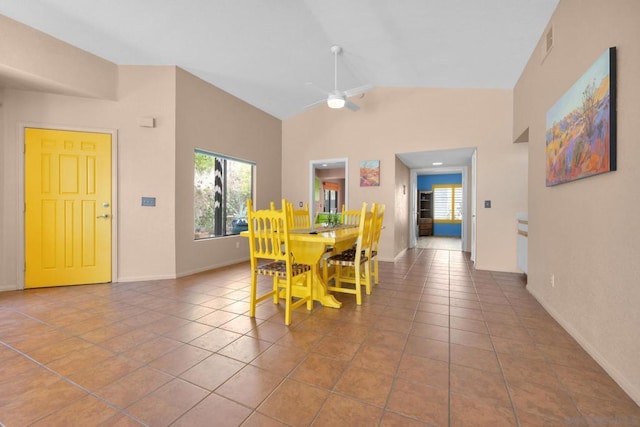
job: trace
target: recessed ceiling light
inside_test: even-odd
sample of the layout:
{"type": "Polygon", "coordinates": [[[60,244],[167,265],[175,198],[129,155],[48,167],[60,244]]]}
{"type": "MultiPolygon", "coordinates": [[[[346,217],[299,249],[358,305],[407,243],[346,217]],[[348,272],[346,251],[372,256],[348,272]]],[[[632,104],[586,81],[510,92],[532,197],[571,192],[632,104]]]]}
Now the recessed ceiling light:
{"type": "Polygon", "coordinates": [[[443,162],[433,162],[432,165],[434,166],[438,166],[443,165],[443,162]]]}

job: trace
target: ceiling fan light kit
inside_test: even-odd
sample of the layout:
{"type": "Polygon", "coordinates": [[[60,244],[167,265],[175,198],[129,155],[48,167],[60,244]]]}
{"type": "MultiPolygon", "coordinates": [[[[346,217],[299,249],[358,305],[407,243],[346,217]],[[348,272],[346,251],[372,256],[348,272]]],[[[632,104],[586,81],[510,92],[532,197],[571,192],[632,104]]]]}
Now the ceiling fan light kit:
{"type": "MultiPolygon", "coordinates": [[[[334,56],[334,86],[333,91],[329,91],[319,88],[318,89],[327,95],[326,102],[327,106],[332,109],[340,109],[346,107],[353,111],[357,111],[360,107],[347,99],[347,98],[357,95],[361,95],[373,88],[373,85],[365,85],[344,91],[340,91],[338,88],[338,55],[344,52],[340,46],[335,45],[330,48],[331,52],[334,56]]],[[[324,101],[319,101],[307,106],[309,107],[324,101]]],[[[306,84],[314,86],[311,82],[306,84]]]]}
{"type": "Polygon", "coordinates": [[[330,94],[327,100],[327,104],[329,108],[335,109],[339,109],[344,107],[346,103],[346,99],[345,96],[338,94],[330,94]]]}

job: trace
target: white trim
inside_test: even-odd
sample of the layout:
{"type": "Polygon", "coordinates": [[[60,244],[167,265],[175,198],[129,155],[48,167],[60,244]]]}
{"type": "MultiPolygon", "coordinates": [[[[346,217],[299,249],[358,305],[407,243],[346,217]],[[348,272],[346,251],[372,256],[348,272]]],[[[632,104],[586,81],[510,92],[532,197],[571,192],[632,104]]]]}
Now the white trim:
{"type": "MultiPolygon", "coordinates": [[[[249,263],[250,259],[248,256],[243,256],[243,257],[227,261],[220,263],[211,264],[207,266],[198,267],[198,268],[180,272],[174,277],[167,277],[170,278],[179,278],[184,277],[203,272],[222,268],[243,263],[249,263]]],[[[155,278],[134,278],[133,280],[129,278],[126,278],[121,281],[154,280],[158,280],[155,278]]]]}
{"type": "Polygon", "coordinates": [[[117,280],[117,282],[114,280],[112,283],[120,283],[144,281],[165,280],[170,280],[175,279],[179,276],[173,275],[159,275],[155,276],[142,276],[122,277],[117,280]]]}
{"type": "Polygon", "coordinates": [[[543,307],[580,345],[614,380],[639,406],[640,404],[640,390],[634,385],[629,382],[623,373],[609,363],[605,357],[595,348],[568,322],[539,294],[535,292],[531,287],[526,287],[528,291],[543,307]]]}
{"type": "Polygon", "coordinates": [[[469,250],[470,254],[470,259],[474,266],[477,266],[476,257],[477,259],[477,147],[473,152],[471,159],[471,189],[470,187],[471,195],[471,203],[469,212],[470,228],[470,246],[469,250]]]}
{"type": "Polygon", "coordinates": [[[25,203],[25,170],[24,166],[25,158],[24,148],[25,144],[24,136],[26,128],[44,129],[65,131],[99,133],[111,135],[112,193],[112,233],[111,282],[118,282],[118,239],[118,184],[117,176],[118,144],[118,134],[116,129],[74,127],[36,122],[18,122],[17,127],[18,167],[17,222],[19,233],[17,245],[17,289],[25,289],[25,217],[24,207],[25,203]]]}
{"type": "Polygon", "coordinates": [[[395,262],[401,258],[403,256],[404,256],[409,248],[404,248],[406,249],[403,249],[392,259],[387,260],[387,259],[380,258],[379,261],[382,261],[395,262]]]}
{"type": "MultiPolygon", "coordinates": [[[[417,242],[417,179],[418,174],[423,175],[439,175],[456,173],[460,173],[462,177],[463,193],[467,183],[465,182],[466,174],[466,167],[461,166],[459,167],[432,168],[424,168],[410,169],[411,176],[410,183],[410,190],[413,194],[410,200],[411,213],[410,234],[410,238],[409,247],[412,248],[416,246],[417,242]]],[[[460,249],[464,249],[464,233],[465,223],[468,219],[466,209],[465,201],[463,199],[463,219],[461,225],[461,240],[463,245],[460,249]]]]}
{"type": "Polygon", "coordinates": [[[345,206],[349,205],[348,193],[349,183],[349,177],[348,158],[338,158],[336,159],[310,160],[309,165],[309,209],[312,222],[316,215],[315,208],[314,192],[315,174],[315,165],[326,163],[328,164],[333,163],[344,163],[345,177],[344,196],[345,206]]]}
{"type": "Polygon", "coordinates": [[[467,167],[462,169],[462,189],[463,193],[462,198],[463,213],[463,217],[461,225],[461,236],[462,248],[461,248],[463,252],[470,252],[470,240],[467,235],[467,228],[470,224],[471,215],[470,214],[470,207],[468,201],[468,196],[470,192],[468,176],[468,171],[470,167],[467,167]]]}
{"type": "MultiPolygon", "coordinates": [[[[409,236],[409,248],[415,248],[417,243],[417,178],[417,174],[416,170],[410,170],[410,181],[409,190],[410,194],[409,201],[409,207],[410,211],[409,218],[410,223],[409,236]]],[[[405,252],[402,250],[401,254],[405,252]]]]}

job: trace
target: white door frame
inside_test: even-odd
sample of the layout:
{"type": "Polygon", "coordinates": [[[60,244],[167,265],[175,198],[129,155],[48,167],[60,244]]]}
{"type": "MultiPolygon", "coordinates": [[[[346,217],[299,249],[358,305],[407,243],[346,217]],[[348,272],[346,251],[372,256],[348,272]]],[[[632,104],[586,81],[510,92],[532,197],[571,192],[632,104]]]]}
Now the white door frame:
{"type": "Polygon", "coordinates": [[[412,169],[410,171],[410,180],[409,191],[410,195],[409,200],[409,206],[410,212],[409,216],[410,220],[409,239],[409,248],[415,248],[417,241],[417,235],[418,231],[417,224],[417,180],[418,170],[412,169]]]}
{"type": "Polygon", "coordinates": [[[462,173],[463,197],[463,221],[461,225],[461,233],[462,250],[466,252],[471,252],[473,257],[475,257],[475,193],[476,189],[475,182],[475,155],[476,151],[474,149],[471,168],[471,185],[469,185],[469,178],[468,168],[464,167],[438,168],[432,168],[410,169],[410,190],[412,195],[409,199],[410,217],[410,229],[409,248],[416,248],[417,240],[417,176],[430,174],[434,175],[454,173],[462,173]],[[471,225],[470,236],[470,243],[467,242],[466,227],[469,222],[471,225]],[[467,190],[471,192],[472,206],[468,206],[467,190]]]}
{"type": "MultiPolygon", "coordinates": [[[[463,192],[466,185],[466,168],[456,167],[444,168],[433,168],[411,169],[411,176],[410,185],[412,193],[410,205],[411,205],[412,212],[411,216],[412,218],[410,226],[410,248],[415,247],[417,240],[417,175],[432,175],[453,174],[462,173],[462,178],[463,192]]],[[[462,235],[461,241],[464,242],[464,232],[466,216],[466,207],[463,199],[463,221],[461,225],[462,235]]]]}
{"type": "Polygon", "coordinates": [[[316,213],[315,210],[314,189],[315,179],[315,166],[318,165],[336,163],[344,163],[345,176],[344,195],[345,205],[348,206],[348,190],[349,186],[348,171],[349,173],[348,164],[348,158],[338,158],[336,159],[310,160],[309,167],[309,205],[311,221],[314,221],[316,213]]]}
{"type": "Polygon", "coordinates": [[[17,149],[18,157],[17,161],[19,178],[18,183],[17,212],[19,235],[17,253],[17,284],[21,290],[25,288],[25,212],[24,208],[25,204],[25,155],[24,151],[25,143],[25,128],[31,128],[78,132],[86,132],[106,134],[111,134],[112,160],[112,210],[111,214],[112,218],[112,256],[111,281],[116,282],[118,277],[117,272],[118,223],[117,164],[117,145],[117,130],[113,129],[73,127],[42,123],[32,122],[19,122],[17,125],[17,149]]]}
{"type": "Polygon", "coordinates": [[[471,229],[471,247],[469,248],[470,256],[470,260],[477,266],[476,259],[476,210],[477,204],[476,200],[477,178],[477,148],[472,155],[471,178],[471,207],[470,211],[471,229]]]}

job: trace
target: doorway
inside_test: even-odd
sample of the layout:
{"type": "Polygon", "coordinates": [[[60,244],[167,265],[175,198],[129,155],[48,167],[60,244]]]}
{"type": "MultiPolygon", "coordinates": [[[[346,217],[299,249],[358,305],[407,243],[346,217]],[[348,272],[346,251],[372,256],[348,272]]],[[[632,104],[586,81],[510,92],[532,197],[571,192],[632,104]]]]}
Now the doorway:
{"type": "Polygon", "coordinates": [[[348,158],[316,160],[310,161],[310,170],[309,205],[311,218],[316,218],[317,213],[330,212],[333,208],[336,212],[342,209],[342,205],[348,205],[348,158]]]}
{"type": "Polygon", "coordinates": [[[465,148],[404,153],[395,154],[410,170],[410,176],[409,189],[410,193],[409,204],[410,219],[409,224],[409,248],[416,248],[418,235],[417,200],[418,187],[417,180],[418,175],[432,174],[462,173],[463,201],[462,234],[462,251],[469,252],[475,255],[475,227],[471,227],[475,212],[473,200],[475,200],[475,184],[472,180],[475,172],[475,164],[472,160],[477,148],[465,148]]]}
{"type": "MultiPolygon", "coordinates": [[[[327,187],[326,183],[323,183],[323,197],[324,203],[323,208],[323,212],[330,212],[334,213],[338,211],[338,200],[341,193],[338,188],[329,188],[327,187]]],[[[331,183],[333,187],[333,186],[338,187],[338,184],[331,183]]]]}
{"type": "Polygon", "coordinates": [[[115,169],[113,162],[115,148],[114,133],[83,132],[79,131],[24,127],[23,134],[25,151],[24,158],[24,274],[24,288],[101,283],[111,282],[115,269],[113,260],[115,227],[113,222],[115,169]]]}
{"type": "Polygon", "coordinates": [[[443,237],[437,236],[424,236],[422,237],[418,237],[416,245],[416,248],[434,249],[439,250],[443,250],[462,251],[462,242],[460,237],[453,237],[447,236],[443,237]]]}

